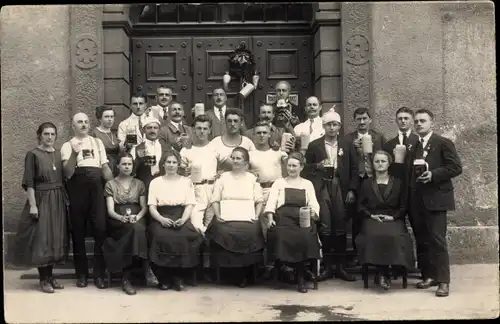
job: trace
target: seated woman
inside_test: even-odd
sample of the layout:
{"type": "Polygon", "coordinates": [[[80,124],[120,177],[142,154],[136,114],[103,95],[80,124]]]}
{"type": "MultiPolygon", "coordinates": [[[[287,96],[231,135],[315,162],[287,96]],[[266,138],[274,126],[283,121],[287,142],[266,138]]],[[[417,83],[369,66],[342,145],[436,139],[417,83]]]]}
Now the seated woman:
{"type": "Polygon", "coordinates": [[[396,266],[408,268],[414,264],[413,255],[412,241],[405,224],[406,206],[406,198],[405,189],[399,179],[389,176],[388,169],[391,162],[391,155],[384,151],[376,151],[373,158],[373,167],[375,174],[372,179],[363,182],[359,195],[358,205],[360,216],[364,216],[362,229],[356,238],[356,244],[358,248],[358,256],[361,264],[371,264],[377,266],[377,275],[380,287],[386,290],[390,289],[390,277],[389,268],[396,266]]]}
{"type": "MultiPolygon", "coordinates": [[[[314,187],[310,181],[300,177],[300,173],[304,166],[305,160],[302,154],[297,151],[289,155],[286,165],[288,176],[275,181],[271,188],[269,196],[264,212],[267,217],[267,244],[269,255],[269,260],[276,259],[276,261],[289,263],[295,265],[299,292],[306,293],[307,289],[304,278],[305,265],[308,260],[316,260],[320,258],[320,249],[315,222],[309,219],[310,227],[300,227],[300,213],[301,207],[310,207],[310,217],[314,220],[318,220],[319,210],[319,205],[315,195],[314,187]]],[[[274,270],[278,271],[279,267],[275,265],[274,270]]]]}
{"type": "Polygon", "coordinates": [[[149,189],[148,204],[152,220],[149,228],[151,241],[149,255],[153,270],[159,281],[159,289],[166,290],[173,288],[178,291],[184,290],[183,275],[186,269],[193,271],[199,265],[199,252],[203,237],[192,225],[190,218],[193,208],[196,204],[194,187],[190,179],[179,175],[178,170],[181,158],[178,152],[172,150],[166,152],[160,162],[162,176],[152,180],[149,189]]]}
{"type": "Polygon", "coordinates": [[[263,256],[264,240],[261,229],[260,222],[256,220],[263,207],[262,189],[256,180],[256,176],[248,172],[249,156],[248,151],[241,147],[236,147],[231,154],[232,164],[232,171],[225,172],[215,183],[212,199],[212,205],[215,215],[205,233],[210,242],[211,255],[216,257],[213,264],[227,268],[239,268],[238,285],[242,288],[246,286],[253,265],[261,261],[263,256]]]}
{"type": "Polygon", "coordinates": [[[145,217],[147,210],[145,191],[145,186],[143,182],[131,176],[133,168],[133,157],[128,153],[122,153],[117,160],[119,173],[117,177],[107,182],[105,188],[106,203],[108,212],[107,227],[108,236],[103,245],[103,252],[105,261],[108,269],[111,273],[122,272],[122,288],[125,293],[129,295],[135,295],[136,292],[130,281],[130,272],[134,267],[137,260],[142,260],[143,264],[147,261],[146,219],[145,217]]]}

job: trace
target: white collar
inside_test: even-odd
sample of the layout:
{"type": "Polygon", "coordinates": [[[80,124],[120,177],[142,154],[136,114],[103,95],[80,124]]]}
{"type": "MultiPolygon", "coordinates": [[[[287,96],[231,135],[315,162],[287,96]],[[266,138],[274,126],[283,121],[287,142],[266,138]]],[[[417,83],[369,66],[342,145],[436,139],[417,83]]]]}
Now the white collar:
{"type": "Polygon", "coordinates": [[[131,113],[130,117],[128,118],[134,119],[138,119],[142,117],[142,115],[140,116],[135,115],[137,114],[131,113]]]}
{"type": "Polygon", "coordinates": [[[427,135],[423,137],[423,138],[419,136],[419,137],[422,142],[423,139],[423,142],[428,142],[428,141],[432,135],[433,133],[433,131],[430,131],[427,135]]]}
{"type": "Polygon", "coordinates": [[[226,109],[226,105],[222,106],[220,109],[218,108],[214,105],[214,107],[216,110],[225,111],[226,109]]]}
{"type": "Polygon", "coordinates": [[[155,146],[156,144],[157,142],[158,144],[158,139],[154,140],[150,140],[145,138],[145,143],[150,145],[155,146]]]}
{"type": "MultiPolygon", "coordinates": [[[[411,129],[409,129],[406,133],[406,135],[408,138],[411,134],[411,129]]],[[[401,132],[403,131],[398,130],[398,136],[403,136],[405,133],[401,132]]]]}
{"type": "Polygon", "coordinates": [[[178,122],[178,123],[171,120],[170,119],[170,123],[178,129],[179,129],[182,123],[183,122],[178,122]]]}
{"type": "Polygon", "coordinates": [[[360,138],[368,134],[369,134],[369,130],[367,133],[363,134],[362,134],[357,131],[357,137],[360,138]]]}

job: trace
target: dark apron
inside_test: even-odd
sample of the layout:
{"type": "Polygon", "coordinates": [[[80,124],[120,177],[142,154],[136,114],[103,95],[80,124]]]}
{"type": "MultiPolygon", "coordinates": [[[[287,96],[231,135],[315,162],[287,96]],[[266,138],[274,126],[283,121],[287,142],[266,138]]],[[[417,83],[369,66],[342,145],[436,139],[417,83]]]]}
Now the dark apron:
{"type": "Polygon", "coordinates": [[[106,148],[106,152],[108,161],[108,164],[112,172],[115,177],[119,174],[118,165],[118,157],[120,152],[120,148],[117,144],[115,147],[110,148],[106,148]]]}
{"type": "Polygon", "coordinates": [[[316,259],[320,258],[320,249],[315,221],[311,221],[311,226],[308,228],[300,228],[300,208],[306,205],[306,194],[305,189],[285,188],[285,203],[277,209],[274,218],[276,225],[270,229],[267,234],[268,258],[270,261],[277,259],[283,262],[296,263],[312,259],[316,259]]]}
{"type": "MultiPolygon", "coordinates": [[[[197,231],[189,220],[181,228],[171,228],[163,227],[157,220],[152,220],[149,227],[151,243],[149,253],[150,261],[156,265],[161,267],[178,268],[189,268],[196,267],[199,262],[199,249],[203,239],[202,235],[197,231]]],[[[158,206],[157,209],[160,215],[167,217],[174,221],[181,218],[186,206],[158,206]]]]}

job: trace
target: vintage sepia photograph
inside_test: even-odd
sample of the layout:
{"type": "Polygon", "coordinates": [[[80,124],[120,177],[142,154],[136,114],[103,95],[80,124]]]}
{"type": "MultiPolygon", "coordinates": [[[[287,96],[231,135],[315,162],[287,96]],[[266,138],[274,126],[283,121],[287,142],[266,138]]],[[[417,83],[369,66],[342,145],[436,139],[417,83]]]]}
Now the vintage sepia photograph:
{"type": "Polygon", "coordinates": [[[493,1],[279,2],[211,2],[193,3],[168,1],[164,3],[7,5],[0,8],[3,272],[4,320],[8,323],[103,323],[359,321],[483,319],[500,317],[495,9],[493,1]]]}

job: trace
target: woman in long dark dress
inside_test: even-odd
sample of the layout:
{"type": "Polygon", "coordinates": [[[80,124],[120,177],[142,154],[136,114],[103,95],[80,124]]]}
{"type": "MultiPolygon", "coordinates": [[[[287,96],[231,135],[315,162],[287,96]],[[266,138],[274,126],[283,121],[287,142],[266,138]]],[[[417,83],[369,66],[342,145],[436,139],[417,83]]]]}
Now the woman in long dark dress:
{"type": "Polygon", "coordinates": [[[148,249],[146,235],[146,217],[147,209],[144,183],[140,180],[132,177],[131,174],[133,170],[133,157],[128,153],[123,153],[117,158],[119,174],[116,178],[107,182],[104,190],[105,194],[108,214],[107,225],[108,236],[103,245],[103,252],[107,267],[111,273],[118,272],[122,272],[122,288],[125,293],[129,295],[135,295],[136,292],[130,281],[130,272],[139,260],[144,263],[147,258],[148,249]]]}
{"type": "Polygon", "coordinates": [[[166,290],[172,288],[178,291],[184,290],[183,277],[187,270],[194,271],[199,263],[199,254],[200,246],[203,241],[202,234],[195,229],[190,220],[192,211],[196,203],[194,188],[190,178],[178,175],[178,170],[181,159],[178,152],[172,150],[165,153],[160,162],[163,175],[152,180],[149,187],[148,200],[149,209],[152,219],[149,228],[150,249],[149,256],[153,271],[158,279],[160,290],[166,290]]]}
{"type": "Polygon", "coordinates": [[[238,284],[242,288],[246,286],[254,264],[261,262],[263,258],[264,240],[260,223],[257,219],[263,208],[263,194],[255,175],[247,171],[249,162],[249,155],[247,150],[241,147],[236,147],[231,154],[232,164],[232,170],[224,173],[215,183],[212,199],[212,205],[215,215],[205,233],[210,242],[211,253],[216,259],[213,264],[217,263],[219,267],[240,269],[239,273],[238,284]]]}
{"type": "MultiPolygon", "coordinates": [[[[264,213],[267,218],[267,244],[269,255],[269,259],[293,265],[297,270],[298,291],[304,293],[308,292],[304,278],[304,273],[307,261],[315,261],[320,258],[320,248],[315,221],[319,214],[319,205],[315,193],[313,185],[310,181],[300,177],[305,161],[302,153],[294,152],[288,157],[287,164],[288,177],[279,179],[272,185],[264,213]],[[310,227],[300,227],[300,207],[310,207],[310,227]]],[[[278,271],[279,267],[275,265],[274,271],[278,271]]]]}
{"type": "Polygon", "coordinates": [[[117,159],[119,154],[122,150],[116,134],[112,129],[114,122],[115,118],[115,114],[114,110],[110,107],[104,106],[98,106],[95,113],[96,117],[100,124],[92,131],[91,136],[95,137],[100,139],[104,145],[108,161],[109,166],[114,176],[118,175],[119,171],[117,167],[117,159]]]}
{"type": "Polygon", "coordinates": [[[63,175],[60,151],[54,149],[54,144],[57,137],[57,129],[53,123],[47,122],[40,125],[37,131],[39,146],[26,154],[24,176],[22,182],[22,187],[26,191],[28,199],[22,212],[16,239],[16,264],[24,266],[34,266],[38,268],[41,291],[48,293],[54,293],[54,289],[64,289],[63,285],[57,282],[52,273],[54,265],[66,260],[68,254],[69,242],[67,223],[67,208],[69,203],[63,184],[63,175]]]}
{"type": "Polygon", "coordinates": [[[360,214],[364,216],[362,231],[356,238],[356,244],[358,248],[358,256],[361,264],[371,264],[377,266],[377,276],[380,287],[386,290],[390,289],[390,268],[395,266],[409,268],[414,264],[413,255],[412,241],[405,224],[405,217],[407,212],[405,191],[400,180],[389,175],[388,170],[391,160],[390,154],[384,151],[376,151],[373,158],[374,176],[371,180],[364,181],[359,193],[358,204],[360,214]]]}

